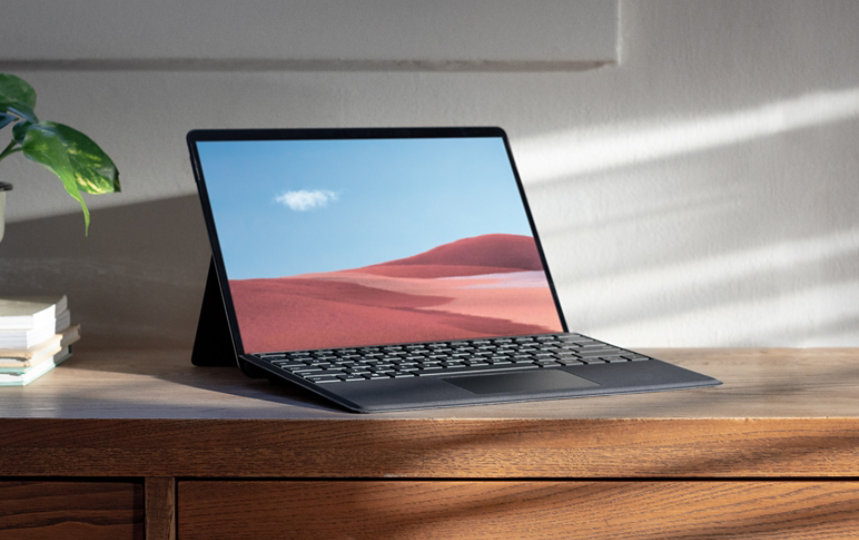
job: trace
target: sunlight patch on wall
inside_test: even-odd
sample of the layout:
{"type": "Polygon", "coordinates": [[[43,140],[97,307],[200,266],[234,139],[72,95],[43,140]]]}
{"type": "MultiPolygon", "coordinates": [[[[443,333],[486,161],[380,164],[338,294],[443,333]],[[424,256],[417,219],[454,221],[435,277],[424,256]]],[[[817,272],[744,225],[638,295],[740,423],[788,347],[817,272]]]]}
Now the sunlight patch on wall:
{"type": "MultiPolygon", "coordinates": [[[[859,252],[859,227],[836,233],[785,241],[622,274],[609,274],[604,277],[579,281],[563,287],[563,296],[578,299],[582,305],[601,306],[598,314],[591,311],[588,331],[607,336],[622,334],[629,343],[648,345],[650,331],[661,337],[658,346],[671,346],[669,329],[683,336],[683,341],[696,340],[702,345],[717,342],[722,345],[764,345],[776,342],[800,346],[816,338],[816,328],[838,327],[842,322],[859,318],[859,305],[850,300],[859,297],[859,277],[848,268],[831,268],[836,277],[824,283],[808,278],[806,270],[795,271],[805,265],[832,266],[832,261],[849,260],[859,252]],[[667,297],[706,298],[712,296],[720,299],[715,303],[703,300],[686,307],[663,307],[674,305],[667,297]],[[615,315],[630,312],[634,315],[624,319],[615,315]],[[597,302],[600,291],[611,291],[597,302]],[[770,282],[769,288],[760,286],[762,282],[770,282]],[[715,288],[723,289],[719,294],[712,294],[715,288]],[[726,294],[725,290],[734,290],[736,294],[726,294]]],[[[575,313],[567,316],[575,321],[575,313]]]]}
{"type": "Polygon", "coordinates": [[[859,297],[859,281],[848,283],[822,284],[802,290],[791,291],[765,301],[758,298],[740,299],[713,305],[704,305],[692,311],[661,313],[657,310],[644,320],[604,325],[587,330],[591,334],[612,342],[612,336],[623,336],[623,343],[633,348],[688,346],[692,342],[697,347],[749,346],[754,347],[814,347],[818,346],[855,347],[855,321],[859,321],[859,305],[848,300],[859,297]],[[815,309],[822,305],[828,306],[826,310],[815,309]]]}
{"type": "Polygon", "coordinates": [[[608,126],[596,128],[573,129],[524,138],[516,142],[517,159],[527,181],[533,184],[592,174],[731,145],[778,134],[859,117],[859,88],[839,91],[820,92],[727,113],[702,117],[692,120],[672,123],[664,120],[655,120],[641,124],[608,126]]]}

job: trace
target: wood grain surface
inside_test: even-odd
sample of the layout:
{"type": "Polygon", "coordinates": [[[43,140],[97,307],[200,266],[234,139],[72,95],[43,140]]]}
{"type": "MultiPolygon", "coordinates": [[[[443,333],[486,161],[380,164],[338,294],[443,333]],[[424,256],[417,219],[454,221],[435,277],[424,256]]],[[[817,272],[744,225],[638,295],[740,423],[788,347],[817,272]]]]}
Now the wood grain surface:
{"type": "Polygon", "coordinates": [[[145,522],[146,540],[176,540],[176,522],[175,477],[147,477],[144,484],[145,492],[145,522]]]}
{"type": "Polygon", "coordinates": [[[132,476],[410,478],[523,478],[776,477],[855,476],[859,462],[859,419],[769,419],[481,420],[248,421],[236,420],[0,420],[4,439],[0,449],[0,476],[132,476]]]}
{"type": "Polygon", "coordinates": [[[59,539],[102,539],[111,540],[144,538],[143,482],[91,481],[0,481],[0,540],[59,539]]]}
{"type": "MultiPolygon", "coordinates": [[[[591,397],[538,402],[450,408],[373,415],[372,418],[447,420],[451,419],[692,418],[859,417],[859,349],[661,349],[647,353],[717,378],[725,383],[718,387],[652,393],[591,397]]],[[[25,388],[0,388],[0,418],[224,419],[344,419],[362,421],[368,417],[342,411],[307,392],[286,384],[274,385],[263,379],[250,379],[233,367],[205,368],[191,366],[188,350],[88,349],[83,341],[70,360],[25,388]]]]}
{"type": "Polygon", "coordinates": [[[183,476],[292,477],[512,478],[741,477],[849,477],[856,474],[859,452],[859,349],[817,350],[722,350],[664,351],[661,356],[723,379],[723,387],[683,391],[362,416],[338,411],[293,390],[247,378],[231,368],[195,368],[177,351],[88,351],[31,386],[0,391],[0,431],[0,476],[183,476]]]}
{"type": "Polygon", "coordinates": [[[320,482],[186,482],[179,483],[180,539],[245,538],[300,538],[305,539],[368,538],[578,538],[695,539],[721,537],[750,538],[849,538],[859,530],[859,482],[551,482],[397,482],[375,481],[320,482]]]}

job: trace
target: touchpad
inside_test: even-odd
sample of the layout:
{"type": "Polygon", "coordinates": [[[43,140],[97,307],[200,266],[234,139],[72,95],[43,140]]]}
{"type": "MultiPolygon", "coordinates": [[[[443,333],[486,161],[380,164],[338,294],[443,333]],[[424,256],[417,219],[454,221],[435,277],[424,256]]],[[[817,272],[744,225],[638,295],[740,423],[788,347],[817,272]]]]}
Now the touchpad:
{"type": "Polygon", "coordinates": [[[542,369],[538,371],[534,371],[467,376],[455,377],[443,379],[447,382],[477,394],[516,393],[544,392],[595,387],[600,385],[591,381],[559,369],[542,369]]]}

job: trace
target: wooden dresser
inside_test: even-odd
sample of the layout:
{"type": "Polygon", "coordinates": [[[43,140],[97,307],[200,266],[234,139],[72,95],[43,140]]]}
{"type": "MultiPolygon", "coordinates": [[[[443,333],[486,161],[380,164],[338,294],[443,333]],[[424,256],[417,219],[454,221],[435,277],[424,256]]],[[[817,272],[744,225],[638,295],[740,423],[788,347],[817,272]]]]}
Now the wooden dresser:
{"type": "Polygon", "coordinates": [[[859,349],[696,349],[650,350],[651,354],[722,379],[721,387],[657,393],[361,416],[336,410],[301,390],[243,377],[236,369],[192,367],[184,350],[87,349],[82,344],[67,363],[25,388],[0,388],[0,539],[57,538],[482,538],[698,538],[735,536],[745,538],[859,538],[859,349]]]}

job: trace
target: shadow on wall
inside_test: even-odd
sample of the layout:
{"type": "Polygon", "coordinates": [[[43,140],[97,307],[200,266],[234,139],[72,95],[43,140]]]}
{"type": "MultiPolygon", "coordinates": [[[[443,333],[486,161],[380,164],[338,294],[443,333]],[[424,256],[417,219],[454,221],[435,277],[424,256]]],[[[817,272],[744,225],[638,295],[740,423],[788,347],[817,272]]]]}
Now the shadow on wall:
{"type": "Polygon", "coordinates": [[[6,233],[0,248],[0,295],[68,294],[73,323],[82,325],[82,346],[108,346],[192,347],[210,253],[205,227],[197,195],[174,198],[94,210],[89,236],[85,236],[80,212],[7,224],[6,233]]]}

